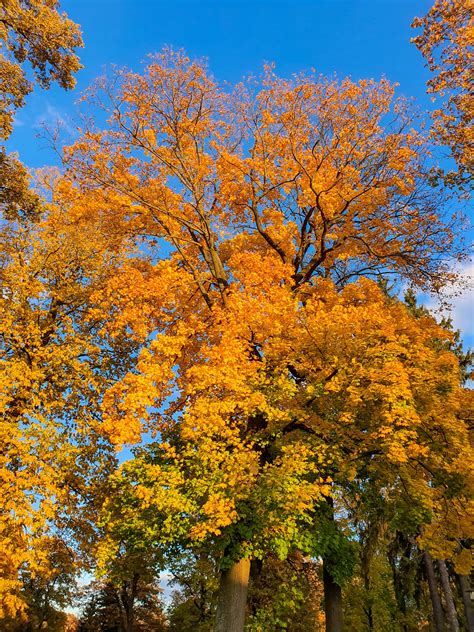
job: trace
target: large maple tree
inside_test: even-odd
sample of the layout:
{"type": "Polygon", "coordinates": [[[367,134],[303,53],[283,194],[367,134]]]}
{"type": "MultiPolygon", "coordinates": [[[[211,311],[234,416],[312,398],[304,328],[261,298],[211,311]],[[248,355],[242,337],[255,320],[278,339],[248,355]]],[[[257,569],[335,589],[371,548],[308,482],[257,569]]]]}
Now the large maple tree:
{"type": "Polygon", "coordinates": [[[126,334],[144,346],[135,368],[105,393],[103,431],[117,443],[135,443],[146,430],[160,441],[123,466],[117,478],[117,493],[108,506],[110,532],[104,555],[132,528],[161,544],[179,541],[189,546],[218,546],[224,555],[216,630],[242,630],[250,559],[274,550],[284,557],[292,548],[326,555],[329,591],[339,579],[315,526],[315,514],[337,502],[340,485],[365,469],[380,486],[403,486],[427,511],[434,512],[444,493],[423,472],[431,466],[463,477],[467,453],[465,427],[458,416],[459,368],[455,356],[432,343],[446,335],[429,318],[419,323],[406,308],[388,299],[369,277],[392,273],[422,287],[436,290],[451,278],[446,260],[461,253],[455,238],[455,224],[442,217],[442,194],[429,188],[424,164],[425,140],[415,128],[407,104],[394,98],[394,88],[388,82],[329,80],[309,74],[281,80],[269,66],[260,80],[250,79],[229,93],[219,88],[202,63],[191,61],[181,52],[166,51],[153,59],[143,74],[120,71],[92,88],[87,98],[109,122],[102,128],[91,123],[77,143],[64,151],[69,172],[62,186],[88,220],[100,221],[108,238],[133,237],[140,246],[142,255],[128,261],[101,292],[96,315],[111,336],[126,334]]]}

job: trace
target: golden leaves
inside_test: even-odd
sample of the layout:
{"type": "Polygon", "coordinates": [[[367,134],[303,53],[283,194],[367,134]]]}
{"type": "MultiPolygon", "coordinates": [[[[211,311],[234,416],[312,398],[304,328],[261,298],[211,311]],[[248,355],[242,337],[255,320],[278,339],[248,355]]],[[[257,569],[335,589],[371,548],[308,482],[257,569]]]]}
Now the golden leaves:
{"type": "MultiPolygon", "coordinates": [[[[456,360],[444,347],[450,336],[429,317],[414,318],[403,304],[388,297],[377,284],[363,278],[340,291],[328,279],[314,284],[301,301],[290,284],[288,268],[280,259],[237,250],[226,259],[235,271],[223,305],[201,313],[202,322],[198,324],[197,313],[180,312],[181,319],[167,323],[166,333],[159,333],[137,363],[138,374],[130,374],[110,391],[118,394],[116,408],[123,410],[110,434],[128,442],[142,420],[145,429],[160,433],[169,441],[163,448],[167,464],[147,490],[135,489],[142,507],[162,507],[160,498],[179,499],[190,504],[166,537],[184,533],[189,542],[201,543],[238,526],[250,510],[259,526],[244,546],[275,548],[282,538],[296,543],[318,502],[333,494],[333,485],[357,478],[360,467],[370,467],[372,477],[396,488],[399,475],[413,477],[414,491],[435,512],[439,489],[429,485],[422,474],[425,467],[451,472],[463,470],[460,462],[456,462],[460,445],[465,439],[465,426],[458,421],[459,374],[456,360]],[[449,436],[448,446],[441,441],[440,436],[449,436]],[[122,387],[134,390],[121,395],[122,387]]],[[[108,416],[109,394],[103,401],[108,416]]]]}
{"type": "MultiPolygon", "coordinates": [[[[92,220],[87,233],[71,216],[65,217],[61,208],[52,204],[48,213],[35,223],[4,222],[2,226],[2,244],[0,312],[0,436],[2,447],[0,458],[0,491],[4,510],[0,518],[0,541],[5,549],[15,592],[20,588],[18,574],[28,568],[30,572],[47,572],[47,566],[39,556],[54,524],[59,527],[65,510],[76,511],[73,498],[84,489],[91,470],[108,467],[109,449],[96,438],[94,427],[102,393],[121,370],[117,358],[126,366],[125,345],[119,352],[112,339],[106,340],[93,320],[88,318],[88,309],[97,303],[93,296],[114,272],[120,254],[108,252],[97,226],[92,220]]],[[[16,603],[17,596],[5,593],[6,604],[16,603]]]]}
{"type": "MultiPolygon", "coordinates": [[[[99,204],[115,232],[144,237],[153,248],[164,243],[174,252],[175,263],[186,269],[207,306],[220,302],[233,272],[238,272],[238,258],[260,253],[270,270],[279,260],[287,267],[290,284],[304,284],[334,269],[344,281],[347,269],[396,270],[411,277],[414,282],[430,285],[440,279],[439,254],[452,250],[453,235],[433,211],[440,205],[427,190],[422,156],[426,151],[426,138],[414,130],[413,119],[406,102],[394,100],[394,86],[385,81],[328,80],[312,75],[300,75],[290,81],[277,77],[269,68],[261,81],[239,86],[230,94],[219,88],[202,63],[190,61],[182,52],[166,51],[152,60],[143,75],[121,71],[113,88],[102,81],[90,93],[90,103],[100,96],[102,107],[110,107],[109,126],[102,130],[88,128],[66,155],[71,174],[87,193],[83,202],[90,208],[99,204]],[[387,113],[392,112],[392,123],[385,127],[387,113]],[[124,102],[123,110],[112,105],[124,102]]],[[[253,263],[256,274],[265,279],[266,271],[259,271],[263,261],[253,263]]]]}
{"type": "MultiPolygon", "coordinates": [[[[23,234],[15,234],[4,272],[9,286],[1,304],[11,334],[3,366],[12,376],[4,403],[9,424],[36,422],[52,445],[50,470],[41,469],[25,444],[13,446],[25,468],[39,474],[34,481],[60,499],[60,485],[53,467],[68,442],[54,444],[56,418],[100,432],[116,445],[139,443],[144,431],[159,441],[127,461],[111,480],[113,492],[104,507],[104,564],[115,552],[123,529],[137,529],[161,543],[178,542],[190,547],[212,542],[217,537],[236,538],[248,555],[316,546],[306,535],[320,504],[363,477],[379,492],[397,495],[403,483],[417,501],[439,518],[444,478],[465,474],[458,454],[466,438],[466,426],[459,418],[459,368],[445,332],[428,316],[417,317],[362,274],[387,270],[439,285],[439,257],[451,252],[452,233],[437,217],[426,189],[420,151],[424,146],[423,136],[409,130],[410,116],[403,104],[393,102],[393,86],[385,82],[329,81],[312,76],[283,81],[269,70],[253,95],[242,85],[232,96],[220,90],[201,64],[169,50],[153,61],[142,76],[124,71],[118,75],[110,121],[105,131],[89,130],[67,153],[69,172],[54,184],[53,205],[30,247],[23,234]],[[395,116],[394,128],[383,129],[389,111],[395,116]],[[441,482],[425,473],[439,470],[441,482]]],[[[44,507],[45,521],[54,519],[55,504],[44,507]]],[[[25,515],[36,515],[31,502],[26,502],[25,515]]],[[[17,495],[25,500],[29,489],[20,489],[17,495]]]]}

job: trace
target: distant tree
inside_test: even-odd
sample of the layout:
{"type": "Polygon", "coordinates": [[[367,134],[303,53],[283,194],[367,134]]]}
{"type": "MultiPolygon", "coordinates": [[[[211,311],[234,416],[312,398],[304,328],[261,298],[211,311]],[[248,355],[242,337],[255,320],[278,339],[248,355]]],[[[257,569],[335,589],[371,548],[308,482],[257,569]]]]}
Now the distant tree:
{"type": "Polygon", "coordinates": [[[272,629],[276,631],[283,630],[290,632],[321,632],[324,628],[324,595],[322,563],[306,558],[296,551],[285,560],[280,560],[275,556],[268,556],[265,560],[253,562],[249,587],[248,612],[246,631],[253,632],[272,629]]]}
{"type": "Polygon", "coordinates": [[[121,632],[121,620],[115,587],[110,584],[102,582],[94,582],[85,589],[85,602],[81,616],[79,621],[78,632],[121,632]]]}
{"type": "Polygon", "coordinates": [[[172,594],[171,603],[167,609],[170,632],[178,632],[186,630],[196,630],[196,632],[204,632],[212,629],[216,606],[216,600],[218,584],[218,559],[204,552],[193,554],[192,552],[175,550],[170,557],[167,567],[171,575],[169,585],[177,587],[172,594]]]}
{"type": "Polygon", "coordinates": [[[163,632],[167,629],[161,596],[161,590],[156,581],[145,581],[138,574],[134,574],[129,581],[123,581],[119,586],[107,581],[94,582],[85,590],[85,603],[78,627],[78,632],[163,632]]]}

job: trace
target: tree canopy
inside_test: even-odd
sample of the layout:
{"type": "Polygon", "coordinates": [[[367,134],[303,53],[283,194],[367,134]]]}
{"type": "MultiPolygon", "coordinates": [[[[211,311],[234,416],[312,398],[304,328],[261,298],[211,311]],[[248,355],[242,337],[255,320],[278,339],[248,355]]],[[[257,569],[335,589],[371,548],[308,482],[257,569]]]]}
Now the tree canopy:
{"type": "MultiPolygon", "coordinates": [[[[228,632],[287,630],[341,632],[344,620],[353,630],[412,630],[468,627],[474,617],[467,597],[474,527],[471,429],[474,401],[469,383],[473,353],[465,351],[452,324],[418,303],[417,292],[437,293],[458,282],[454,262],[465,262],[470,252],[463,241],[464,219],[451,209],[452,187],[465,191],[469,160],[468,76],[470,7],[464,2],[438,1],[426,17],[413,22],[424,30],[414,39],[435,75],[428,88],[437,94],[449,89],[447,112],[436,112],[432,130],[425,131],[410,101],[397,96],[389,80],[327,78],[312,72],[281,78],[272,64],[233,87],[215,80],[205,62],[168,47],[151,58],[141,73],[115,68],[108,78],[99,78],[81,99],[86,114],[73,142],[61,149],[62,165],[36,173],[33,191],[27,170],[14,155],[1,154],[0,351],[0,625],[7,630],[160,631],[177,629],[228,632]],[[454,177],[433,179],[432,140],[449,145],[459,168],[454,177]],[[85,593],[80,619],[65,616],[84,571],[97,574],[85,593]],[[159,583],[162,572],[172,576],[177,590],[166,608],[159,583]]],[[[80,64],[74,49],[82,45],[80,30],[53,1],[6,1],[1,6],[3,138],[10,136],[14,115],[31,89],[23,63],[28,62],[39,85],[72,88],[80,64]]]]}

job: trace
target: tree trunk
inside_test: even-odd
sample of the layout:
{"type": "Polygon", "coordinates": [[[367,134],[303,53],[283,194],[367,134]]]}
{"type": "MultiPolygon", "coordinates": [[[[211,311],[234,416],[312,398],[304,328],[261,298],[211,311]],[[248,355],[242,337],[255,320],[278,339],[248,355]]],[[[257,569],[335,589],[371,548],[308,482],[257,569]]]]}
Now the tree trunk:
{"type": "Polygon", "coordinates": [[[127,597],[127,625],[126,632],[133,632],[134,628],[135,618],[135,602],[137,595],[138,583],[140,577],[138,573],[134,573],[131,583],[130,588],[130,593],[127,597]]]}
{"type": "Polygon", "coordinates": [[[222,571],[221,575],[214,632],[243,632],[244,628],[246,608],[248,583],[250,571],[250,559],[241,559],[233,564],[229,570],[222,571]]]}
{"type": "Polygon", "coordinates": [[[447,568],[444,560],[439,560],[437,561],[440,574],[441,583],[445,597],[447,621],[450,632],[459,632],[460,630],[454,603],[454,601],[449,579],[447,568]]]}
{"type": "Polygon", "coordinates": [[[334,580],[329,570],[328,570],[326,562],[323,561],[324,602],[325,604],[326,628],[326,632],[342,632],[343,628],[342,597],[342,592],[341,588],[334,580]]]}
{"type": "Polygon", "coordinates": [[[133,632],[134,626],[134,605],[136,597],[139,578],[139,574],[135,572],[131,582],[125,581],[123,582],[120,590],[116,592],[116,600],[118,604],[122,623],[123,632],[133,632]]]}
{"type": "Polygon", "coordinates": [[[434,628],[435,632],[444,632],[444,619],[442,605],[440,597],[432,559],[431,555],[426,550],[423,554],[423,560],[425,572],[428,584],[432,607],[434,628]]]}
{"type": "Polygon", "coordinates": [[[470,632],[474,632],[474,613],[470,596],[469,581],[468,576],[464,575],[458,575],[459,586],[462,597],[464,608],[466,622],[468,631],[470,632]]]}
{"type": "Polygon", "coordinates": [[[367,623],[369,630],[374,630],[374,624],[373,617],[372,598],[370,592],[370,563],[372,559],[372,555],[370,535],[362,549],[361,558],[361,573],[363,577],[365,593],[365,605],[362,606],[367,618],[367,623]]]}

